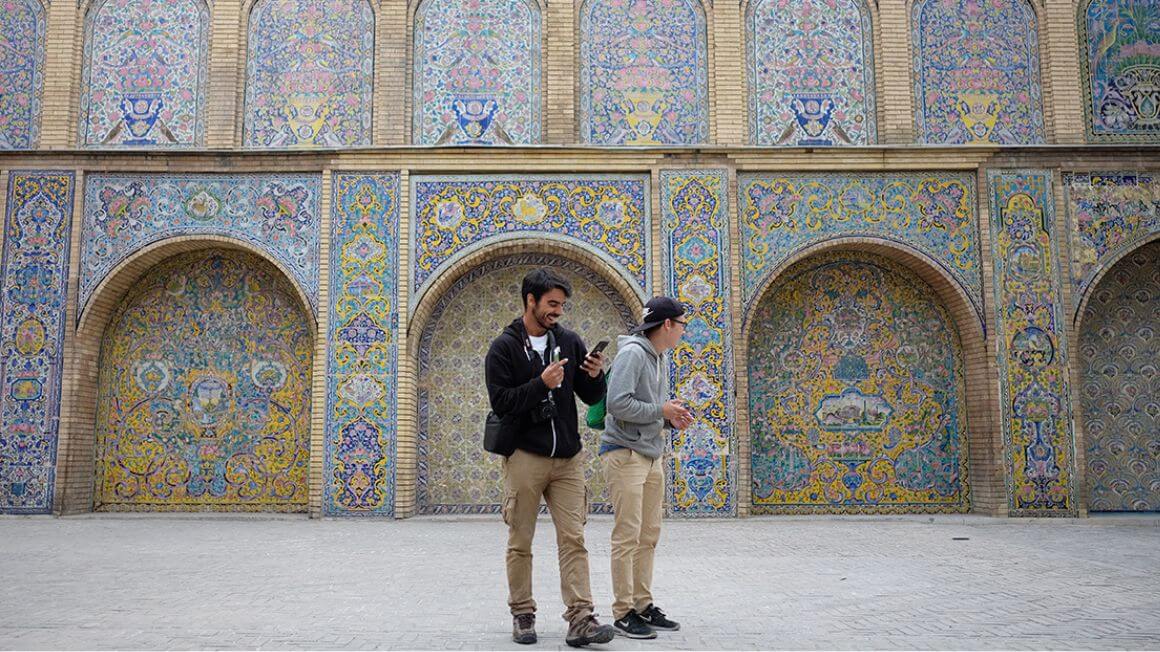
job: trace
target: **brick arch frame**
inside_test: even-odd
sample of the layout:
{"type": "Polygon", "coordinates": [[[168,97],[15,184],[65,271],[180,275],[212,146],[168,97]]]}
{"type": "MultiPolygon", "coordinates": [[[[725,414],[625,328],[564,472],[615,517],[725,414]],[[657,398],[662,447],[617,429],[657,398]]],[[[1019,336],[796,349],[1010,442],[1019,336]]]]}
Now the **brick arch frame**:
{"type": "Polygon", "coordinates": [[[1082,320],[1085,309],[1094,291],[1109,272],[1116,267],[1119,262],[1141,248],[1160,240],[1160,232],[1155,232],[1142,239],[1131,246],[1119,251],[1100,262],[1095,272],[1083,293],[1073,299],[1075,307],[1072,320],[1076,333],[1079,333],[1083,325],[1082,320]]]}
{"type": "Polygon", "coordinates": [[[784,278],[784,273],[798,263],[825,253],[843,252],[876,254],[900,264],[934,289],[938,301],[947,309],[962,352],[965,389],[964,400],[967,416],[965,441],[968,448],[971,512],[992,515],[1005,514],[1006,496],[1003,445],[998,423],[999,405],[993,381],[985,326],[960,286],[928,257],[908,247],[881,239],[848,237],[816,244],[799,251],[767,274],[741,318],[741,330],[737,344],[738,362],[736,374],[739,472],[739,505],[747,514],[752,504],[751,432],[749,422],[749,386],[748,369],[749,347],[755,309],[784,278]]]}
{"type": "Polygon", "coordinates": [[[1089,482],[1087,472],[1087,445],[1088,439],[1080,397],[1084,380],[1081,353],[1080,337],[1084,327],[1083,316],[1091,297],[1104,279],[1121,261],[1140,249],[1153,243],[1160,242],[1160,232],[1156,232],[1132,246],[1123,249],[1102,262],[1083,294],[1077,297],[1073,296],[1074,310],[1071,335],[1068,339],[1069,357],[1071,364],[1071,381],[1073,389],[1073,421],[1075,449],[1075,483],[1080,514],[1086,514],[1088,510],[1089,482]]]}
{"type": "MultiPolygon", "coordinates": [[[[59,514],[93,512],[95,495],[96,434],[95,429],[102,341],[115,313],[133,286],[156,266],[177,255],[213,248],[240,251],[253,255],[273,267],[294,289],[302,314],[310,317],[307,321],[313,343],[317,343],[318,333],[317,314],[293,276],[267,253],[248,243],[223,236],[199,235],[170,238],[139,249],[115,268],[96,289],[75,330],[69,334],[66,342],[64,392],[62,407],[57,474],[59,478],[54,503],[59,514]]],[[[312,418],[311,432],[312,452],[321,433],[316,420],[312,418]]],[[[312,396],[311,414],[316,414],[324,407],[318,396],[312,396]]]]}

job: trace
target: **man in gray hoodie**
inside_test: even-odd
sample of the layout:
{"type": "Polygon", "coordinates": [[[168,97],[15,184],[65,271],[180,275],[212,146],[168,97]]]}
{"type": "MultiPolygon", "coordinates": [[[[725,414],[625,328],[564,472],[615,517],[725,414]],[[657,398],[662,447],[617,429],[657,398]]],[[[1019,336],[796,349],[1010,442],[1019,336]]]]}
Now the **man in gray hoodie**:
{"type": "Polygon", "coordinates": [[[685,331],[684,309],[671,297],[655,297],[646,304],[641,324],[618,340],[618,350],[608,380],[605,428],[600,449],[615,515],[611,541],[611,565],[614,595],[613,612],[617,634],[631,638],[647,639],[656,638],[656,630],[677,631],[679,624],[671,620],[652,602],[651,587],[655,550],[660,534],[664,489],[662,462],[664,426],[683,429],[692,423],[692,415],[679,401],[668,399],[668,384],[662,356],[677,345],[685,331]]]}

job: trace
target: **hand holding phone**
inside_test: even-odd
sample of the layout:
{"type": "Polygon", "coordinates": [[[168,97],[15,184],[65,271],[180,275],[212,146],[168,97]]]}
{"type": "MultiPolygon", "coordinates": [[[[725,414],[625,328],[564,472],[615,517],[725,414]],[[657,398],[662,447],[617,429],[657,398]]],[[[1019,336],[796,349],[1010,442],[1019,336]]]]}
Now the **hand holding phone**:
{"type": "Polygon", "coordinates": [[[591,378],[598,378],[603,371],[603,363],[602,352],[609,343],[609,340],[602,340],[596,344],[594,348],[588,352],[584,362],[581,366],[582,370],[589,374],[591,378]]]}

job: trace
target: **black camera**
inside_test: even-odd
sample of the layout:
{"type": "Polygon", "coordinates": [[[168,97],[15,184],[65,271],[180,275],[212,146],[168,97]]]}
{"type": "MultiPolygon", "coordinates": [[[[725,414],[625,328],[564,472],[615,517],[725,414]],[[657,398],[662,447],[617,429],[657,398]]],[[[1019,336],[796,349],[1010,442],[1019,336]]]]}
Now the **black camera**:
{"type": "Polygon", "coordinates": [[[546,399],[538,404],[530,410],[530,420],[534,423],[542,423],[552,420],[557,414],[557,409],[554,401],[550,399],[546,399]]]}

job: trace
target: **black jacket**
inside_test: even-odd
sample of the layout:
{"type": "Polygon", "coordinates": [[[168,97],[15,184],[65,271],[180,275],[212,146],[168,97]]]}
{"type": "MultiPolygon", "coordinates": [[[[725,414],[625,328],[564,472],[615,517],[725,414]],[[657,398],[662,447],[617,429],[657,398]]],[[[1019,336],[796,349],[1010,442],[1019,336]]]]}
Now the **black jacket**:
{"type": "Polygon", "coordinates": [[[527,348],[526,331],[522,318],[516,318],[491,344],[485,360],[485,374],[490,403],[493,411],[502,418],[504,427],[514,430],[516,448],[546,457],[569,458],[581,451],[575,396],[591,406],[605,396],[606,387],[604,373],[594,379],[580,369],[588,350],[577,334],[561,326],[552,329],[556,344],[560,349],[560,358],[570,360],[565,366],[564,378],[560,387],[552,391],[557,413],[553,420],[534,423],[529,412],[547,398],[550,391],[540,378],[545,366],[536,352],[527,348]]]}

